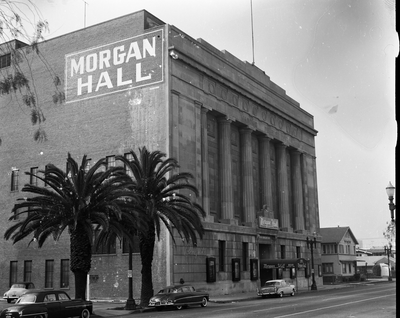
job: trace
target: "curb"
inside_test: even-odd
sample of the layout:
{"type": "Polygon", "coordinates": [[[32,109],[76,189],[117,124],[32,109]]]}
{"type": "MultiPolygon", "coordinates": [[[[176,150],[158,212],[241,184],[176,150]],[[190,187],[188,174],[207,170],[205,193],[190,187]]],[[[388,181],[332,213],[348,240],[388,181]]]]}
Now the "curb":
{"type": "MultiPolygon", "coordinates": [[[[139,308],[132,310],[125,310],[125,308],[123,307],[116,307],[114,308],[109,308],[106,310],[111,310],[115,312],[115,311],[119,311],[122,313],[119,315],[111,315],[114,317],[126,316],[127,315],[136,314],[146,312],[150,312],[156,310],[153,308],[148,307],[144,308],[139,308]]],[[[96,314],[94,311],[91,316],[92,317],[104,317],[106,316],[96,314]]]]}
{"type": "MultiPolygon", "coordinates": [[[[382,283],[386,283],[389,281],[383,280],[372,280],[370,281],[357,282],[340,284],[324,285],[328,287],[321,287],[320,289],[316,290],[307,289],[298,291],[296,293],[298,294],[311,293],[327,290],[334,289],[349,288],[354,286],[355,285],[364,285],[382,283]]],[[[218,299],[210,299],[209,302],[216,303],[232,303],[251,300],[257,300],[260,298],[257,296],[251,295],[253,296],[243,296],[242,298],[218,299]]],[[[395,282],[395,280],[392,281],[395,282]]]]}

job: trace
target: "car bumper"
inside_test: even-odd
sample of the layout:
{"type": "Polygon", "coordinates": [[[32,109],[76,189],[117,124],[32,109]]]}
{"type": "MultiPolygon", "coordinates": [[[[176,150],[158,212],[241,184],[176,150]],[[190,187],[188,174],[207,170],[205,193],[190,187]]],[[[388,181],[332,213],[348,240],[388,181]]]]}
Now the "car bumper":
{"type": "Polygon", "coordinates": [[[156,303],[149,303],[148,306],[151,307],[160,307],[173,306],[177,304],[168,303],[170,304],[156,303]]]}
{"type": "Polygon", "coordinates": [[[149,302],[148,307],[164,307],[175,306],[180,305],[175,303],[169,302],[167,303],[163,302],[149,302]]]}
{"type": "Polygon", "coordinates": [[[278,294],[275,292],[258,292],[258,296],[275,296],[278,294]]]}

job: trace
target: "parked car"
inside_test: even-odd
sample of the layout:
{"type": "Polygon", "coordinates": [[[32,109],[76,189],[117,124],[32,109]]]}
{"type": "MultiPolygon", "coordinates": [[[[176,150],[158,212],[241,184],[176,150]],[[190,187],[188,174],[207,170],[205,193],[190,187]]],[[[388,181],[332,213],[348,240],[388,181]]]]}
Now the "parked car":
{"type": "Polygon", "coordinates": [[[3,298],[4,300],[5,298],[9,304],[12,300],[16,300],[24,293],[28,290],[30,289],[34,289],[35,287],[33,283],[31,282],[21,282],[17,283],[14,283],[9,290],[4,293],[3,298]]]}
{"type": "Polygon", "coordinates": [[[50,290],[46,291],[42,290],[28,290],[17,300],[15,304],[1,311],[0,318],[62,318],[78,316],[82,318],[89,318],[93,311],[93,305],[91,301],[76,299],[72,300],[65,291],[60,291],[50,290]]]}
{"type": "Polygon", "coordinates": [[[285,295],[289,295],[294,296],[295,292],[295,286],[289,283],[284,280],[270,280],[265,282],[264,286],[263,286],[259,289],[257,289],[257,293],[259,297],[260,296],[264,298],[268,296],[274,296],[281,297],[281,298],[285,295]]]}
{"type": "Polygon", "coordinates": [[[169,307],[175,308],[179,310],[186,306],[191,305],[199,305],[202,307],[206,307],[208,303],[209,297],[209,293],[200,292],[196,291],[194,287],[190,285],[178,285],[174,286],[169,286],[162,289],[154,296],[150,299],[149,303],[149,307],[154,307],[158,310],[169,307]]]}

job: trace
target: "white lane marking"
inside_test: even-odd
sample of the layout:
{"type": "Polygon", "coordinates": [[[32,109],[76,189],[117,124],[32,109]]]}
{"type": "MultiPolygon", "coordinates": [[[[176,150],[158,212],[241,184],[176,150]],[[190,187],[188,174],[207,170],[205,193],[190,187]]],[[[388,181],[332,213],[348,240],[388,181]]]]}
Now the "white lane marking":
{"type": "Polygon", "coordinates": [[[340,307],[351,304],[368,301],[376,299],[384,298],[389,296],[393,296],[397,294],[389,294],[391,295],[386,295],[375,297],[370,298],[351,302],[338,304],[336,305],[328,306],[311,310],[304,311],[296,313],[280,316],[276,316],[273,318],[281,318],[294,316],[313,312],[327,309],[336,307],[340,307]]]}

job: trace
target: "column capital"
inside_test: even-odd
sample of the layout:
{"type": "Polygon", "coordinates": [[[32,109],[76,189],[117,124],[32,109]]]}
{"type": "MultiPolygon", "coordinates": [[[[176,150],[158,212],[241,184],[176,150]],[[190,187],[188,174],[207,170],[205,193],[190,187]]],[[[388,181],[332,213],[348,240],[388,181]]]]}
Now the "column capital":
{"type": "Polygon", "coordinates": [[[221,116],[223,117],[218,117],[217,120],[218,122],[223,123],[231,123],[235,121],[235,119],[227,116],[221,116]]]}
{"type": "Polygon", "coordinates": [[[296,148],[291,148],[290,151],[291,154],[295,155],[299,155],[303,154],[303,151],[300,150],[296,148]]]}
{"type": "Polygon", "coordinates": [[[255,132],[255,130],[248,126],[241,128],[239,130],[240,133],[248,133],[248,132],[252,133],[254,130],[255,132]]]}
{"type": "Polygon", "coordinates": [[[281,142],[280,142],[276,144],[276,147],[282,149],[286,149],[290,146],[288,144],[281,142]]]}
{"type": "Polygon", "coordinates": [[[199,105],[200,103],[202,113],[209,113],[207,112],[212,111],[212,108],[207,107],[203,105],[203,104],[199,102],[199,105]]]}
{"type": "Polygon", "coordinates": [[[272,139],[273,138],[265,134],[263,134],[259,136],[259,139],[262,140],[271,141],[272,139]]]}

